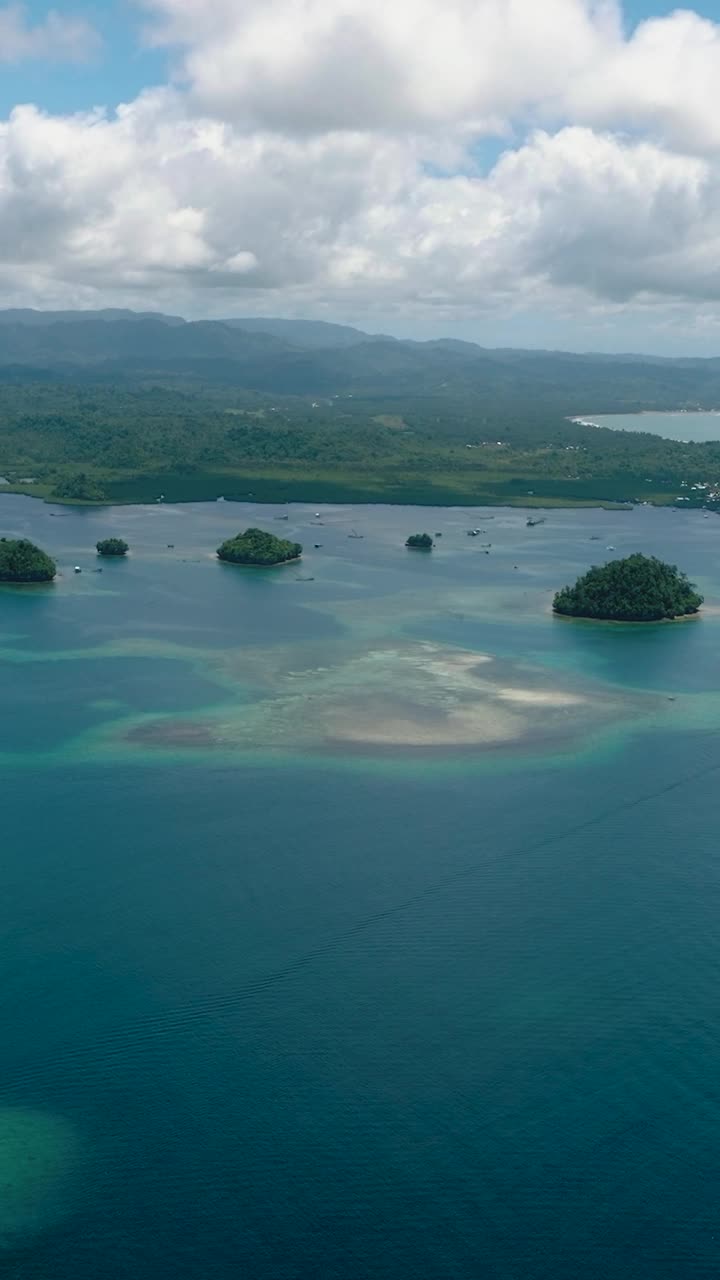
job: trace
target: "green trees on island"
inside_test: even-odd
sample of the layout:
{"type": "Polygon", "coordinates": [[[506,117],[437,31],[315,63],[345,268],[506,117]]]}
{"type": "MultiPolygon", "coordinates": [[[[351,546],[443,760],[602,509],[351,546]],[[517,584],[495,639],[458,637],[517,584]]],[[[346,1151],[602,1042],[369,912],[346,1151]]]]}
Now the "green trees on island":
{"type": "Polygon", "coordinates": [[[406,541],[406,547],[412,549],[431,550],[433,546],[433,539],[428,533],[418,533],[410,535],[406,541]]]}
{"type": "Polygon", "coordinates": [[[636,553],[624,559],[620,559],[592,568],[571,587],[565,587],[554,596],[553,610],[561,615],[593,619],[635,622],[650,622],[696,614],[704,601],[685,574],[656,558],[636,553]]]}
{"type": "Polygon", "coordinates": [[[21,583],[51,582],[56,574],[56,564],[47,554],[27,539],[15,540],[0,538],[0,583],[21,583]]]}
{"type": "Polygon", "coordinates": [[[280,538],[256,528],[249,528],[243,533],[239,533],[234,537],[226,540],[217,550],[217,558],[229,563],[241,565],[272,566],[298,559],[302,553],[301,544],[280,538]]]}
{"type": "Polygon", "coordinates": [[[97,541],[96,548],[99,555],[107,557],[121,557],[126,555],[129,549],[128,544],[121,538],[111,537],[97,541]]]}

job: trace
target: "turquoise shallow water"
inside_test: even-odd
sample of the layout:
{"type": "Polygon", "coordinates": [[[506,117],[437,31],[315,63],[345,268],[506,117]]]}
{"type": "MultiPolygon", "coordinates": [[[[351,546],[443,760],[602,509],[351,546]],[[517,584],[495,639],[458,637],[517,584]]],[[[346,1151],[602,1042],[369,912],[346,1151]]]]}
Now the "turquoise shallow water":
{"type": "Polygon", "coordinates": [[[0,1186],[0,1262],[11,1280],[228,1280],[232,1277],[440,1278],[715,1277],[720,1261],[716,1187],[720,1137],[718,777],[717,678],[720,522],[690,512],[559,512],[531,531],[520,512],[498,512],[482,539],[466,538],[477,512],[327,509],[319,533],[312,511],[293,511],[286,527],[312,548],[302,568],[250,575],[226,570],[207,555],[226,532],[274,513],[224,505],[52,515],[50,508],[8,496],[0,500],[3,533],[28,533],[57,554],[64,575],[51,590],[0,592],[2,855],[0,859],[0,1186]],[[304,724],[329,688],[357,716],[371,669],[388,701],[423,697],[394,653],[416,658],[430,644],[433,654],[494,654],[502,686],[591,691],[618,709],[606,725],[592,701],[561,752],[551,724],[498,749],[484,742],[461,751],[305,743],[304,724]],[[703,621],[642,630],[561,624],[546,614],[549,589],[607,553],[607,545],[673,557],[701,582],[710,606],[703,621]],[[156,750],[131,735],[145,724],[200,726],[216,718],[259,734],[257,751],[173,736],[156,750]],[[89,549],[105,530],[127,536],[134,556],[97,574],[89,549]],[[265,709],[301,668],[309,671],[301,703],[281,695],[279,744],[267,749],[265,709]],[[402,538],[420,526],[444,532],[431,558],[405,553],[402,538]]]}
{"type": "Polygon", "coordinates": [[[637,414],[620,414],[596,416],[588,414],[588,420],[611,429],[650,433],[674,440],[704,442],[720,440],[720,412],[694,412],[682,413],[660,412],[646,412],[637,414]]]}

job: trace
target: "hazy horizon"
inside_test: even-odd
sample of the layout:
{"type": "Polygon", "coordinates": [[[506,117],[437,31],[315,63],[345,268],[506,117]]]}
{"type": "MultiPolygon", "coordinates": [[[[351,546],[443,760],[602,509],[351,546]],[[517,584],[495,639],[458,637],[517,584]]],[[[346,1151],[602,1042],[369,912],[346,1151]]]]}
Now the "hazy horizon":
{"type": "Polygon", "coordinates": [[[0,306],[0,314],[15,311],[32,311],[38,314],[54,314],[60,312],[91,315],[114,311],[131,313],[138,316],[170,318],[188,323],[208,321],[236,323],[242,321],[307,322],[352,328],[360,331],[370,338],[390,338],[400,341],[432,342],[442,340],[453,340],[471,343],[487,351],[512,349],[545,352],[549,354],[598,355],[657,359],[720,358],[720,344],[706,351],[671,349],[659,351],[597,346],[593,348],[579,344],[551,345],[546,342],[534,342],[530,336],[526,342],[482,340],[457,331],[414,331],[411,324],[393,323],[390,319],[386,327],[374,329],[365,326],[362,321],[340,316],[301,314],[296,315],[264,312],[208,315],[183,314],[178,311],[166,311],[154,308],[117,307],[110,305],[93,307],[29,307],[0,306]]]}

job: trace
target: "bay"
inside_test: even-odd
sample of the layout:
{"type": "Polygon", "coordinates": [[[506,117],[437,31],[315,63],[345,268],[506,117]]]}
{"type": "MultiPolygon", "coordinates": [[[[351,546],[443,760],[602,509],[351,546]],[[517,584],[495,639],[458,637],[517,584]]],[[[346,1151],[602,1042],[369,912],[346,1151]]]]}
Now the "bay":
{"type": "Polygon", "coordinates": [[[588,415],[584,420],[592,422],[602,427],[618,430],[647,433],[669,439],[687,442],[707,442],[720,440],[720,411],[656,412],[648,411],[634,414],[588,415]]]}
{"type": "Polygon", "coordinates": [[[386,508],[268,508],[231,504],[69,511],[5,494],[0,500],[0,533],[30,536],[57,557],[61,575],[52,587],[0,591],[0,788],[3,838],[0,859],[0,1261],[11,1280],[370,1277],[534,1278],[715,1276],[720,1265],[715,1189],[720,1063],[716,990],[720,965],[717,852],[719,523],[693,511],[548,511],[545,524],[528,529],[523,512],[386,508]],[[646,628],[567,623],[550,616],[551,592],[592,563],[634,550],[656,553],[685,567],[707,596],[703,619],[646,628]],[[248,572],[217,564],[212,551],[227,534],[254,523],[304,542],[302,565],[248,572]],[[92,547],[106,533],[131,543],[127,562],[98,564],[92,547]],[[431,555],[405,551],[408,533],[441,532],[431,555]]]}

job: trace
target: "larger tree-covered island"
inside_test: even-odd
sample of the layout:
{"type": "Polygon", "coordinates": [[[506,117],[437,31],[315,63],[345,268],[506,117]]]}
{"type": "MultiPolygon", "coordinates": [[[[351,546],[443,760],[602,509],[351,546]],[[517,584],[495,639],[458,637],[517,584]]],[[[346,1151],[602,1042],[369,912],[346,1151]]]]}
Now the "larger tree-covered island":
{"type": "Polygon", "coordinates": [[[249,528],[243,533],[239,533],[234,537],[226,540],[217,550],[217,555],[220,560],[237,565],[258,566],[270,567],[298,559],[302,553],[301,544],[280,538],[256,528],[249,528]]]}
{"type": "Polygon", "coordinates": [[[637,553],[626,558],[612,561],[602,566],[594,566],[571,587],[565,587],[554,596],[553,609],[559,615],[600,620],[632,622],[653,622],[696,614],[704,601],[688,578],[686,574],[656,558],[637,553]]]}
{"type": "Polygon", "coordinates": [[[56,564],[47,554],[27,539],[15,540],[0,538],[0,583],[23,584],[46,582],[52,581],[56,574],[56,564]]]}

